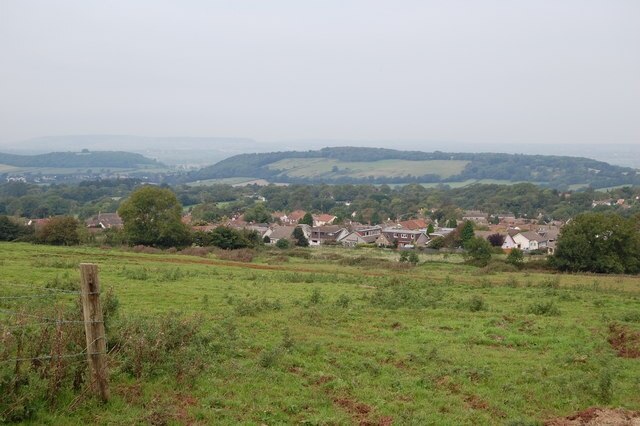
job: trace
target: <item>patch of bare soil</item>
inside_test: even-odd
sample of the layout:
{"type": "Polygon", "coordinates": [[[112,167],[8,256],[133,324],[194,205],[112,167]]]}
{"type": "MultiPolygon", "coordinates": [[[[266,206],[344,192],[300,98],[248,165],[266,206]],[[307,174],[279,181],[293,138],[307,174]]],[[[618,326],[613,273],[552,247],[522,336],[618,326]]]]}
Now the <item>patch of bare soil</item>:
{"type": "Polygon", "coordinates": [[[570,416],[550,420],[544,423],[547,426],[640,426],[640,412],[621,409],[612,409],[592,407],[570,416]]]}
{"type": "Polygon", "coordinates": [[[608,341],[617,352],[619,357],[628,358],[640,358],[640,332],[634,331],[625,326],[615,323],[614,323],[609,326],[609,336],[608,341]]]}

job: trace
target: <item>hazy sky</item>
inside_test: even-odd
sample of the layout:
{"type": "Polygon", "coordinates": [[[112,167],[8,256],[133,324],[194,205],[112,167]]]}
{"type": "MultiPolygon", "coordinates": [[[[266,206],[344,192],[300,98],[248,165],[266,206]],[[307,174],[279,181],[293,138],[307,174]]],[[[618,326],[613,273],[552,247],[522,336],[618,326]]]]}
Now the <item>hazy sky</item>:
{"type": "Polygon", "coordinates": [[[410,140],[462,141],[469,143],[640,143],[640,0],[461,1],[393,0],[227,0],[101,0],[0,0],[0,144],[38,136],[73,134],[128,134],[154,136],[234,136],[268,140],[299,139],[410,140]]]}

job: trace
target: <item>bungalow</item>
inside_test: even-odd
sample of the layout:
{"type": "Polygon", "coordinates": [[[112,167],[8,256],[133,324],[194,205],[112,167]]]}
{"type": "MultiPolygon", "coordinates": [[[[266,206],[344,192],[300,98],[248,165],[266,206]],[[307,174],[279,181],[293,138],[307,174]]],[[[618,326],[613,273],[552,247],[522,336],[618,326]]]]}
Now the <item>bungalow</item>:
{"type": "Polygon", "coordinates": [[[547,240],[539,234],[535,232],[531,231],[524,231],[526,232],[521,232],[515,235],[513,238],[517,248],[527,251],[531,251],[541,249],[546,247],[547,240]]]}
{"type": "Polygon", "coordinates": [[[504,250],[510,250],[518,247],[518,246],[513,237],[513,236],[507,233],[505,237],[505,239],[501,247],[504,250]]]}
{"type": "Polygon", "coordinates": [[[284,239],[288,240],[292,242],[294,240],[293,236],[293,232],[296,226],[286,225],[277,225],[265,232],[264,237],[269,237],[269,244],[275,245],[280,239],[284,239]]]}

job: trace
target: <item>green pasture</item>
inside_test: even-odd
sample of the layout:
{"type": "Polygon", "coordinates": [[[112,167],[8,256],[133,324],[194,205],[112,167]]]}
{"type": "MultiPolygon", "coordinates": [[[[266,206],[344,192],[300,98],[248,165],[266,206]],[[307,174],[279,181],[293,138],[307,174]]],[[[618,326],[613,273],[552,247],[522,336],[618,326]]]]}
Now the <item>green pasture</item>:
{"type": "Polygon", "coordinates": [[[229,185],[236,186],[240,186],[256,184],[261,185],[268,185],[268,182],[266,180],[249,177],[232,177],[228,178],[211,179],[196,181],[188,183],[187,185],[192,186],[207,186],[224,184],[229,185]]]}
{"type": "MultiPolygon", "coordinates": [[[[640,409],[640,360],[620,357],[608,341],[614,323],[633,334],[640,330],[640,278],[632,276],[563,275],[543,272],[498,272],[500,268],[481,269],[463,264],[458,256],[433,257],[422,254],[416,267],[398,263],[398,253],[389,250],[328,248],[285,251],[270,248],[258,252],[250,262],[233,261],[234,253],[218,251],[198,257],[171,253],[145,254],[106,248],[63,248],[15,243],[0,243],[0,296],[42,292],[48,282],[76,281],[80,261],[98,263],[103,292],[112,290],[119,302],[117,318],[126,319],[167,315],[198,316],[203,332],[211,334],[213,349],[202,354],[203,370],[186,385],[172,370],[135,378],[120,368],[116,359],[111,374],[112,401],[104,405],[89,397],[74,403],[76,396],[69,392],[52,406],[43,405],[30,422],[37,424],[279,424],[336,425],[340,424],[453,425],[535,424],[597,405],[640,409]]],[[[0,301],[4,309],[18,309],[22,300],[0,301]]],[[[11,319],[0,314],[0,324],[11,319]]]]}
{"type": "Polygon", "coordinates": [[[294,158],[282,160],[269,164],[268,168],[272,170],[279,170],[291,177],[329,177],[346,176],[355,178],[378,177],[400,177],[410,175],[419,176],[427,174],[433,174],[445,178],[459,174],[469,162],[460,160],[427,160],[421,161],[399,160],[385,160],[365,162],[348,162],[327,158],[294,158]]]}

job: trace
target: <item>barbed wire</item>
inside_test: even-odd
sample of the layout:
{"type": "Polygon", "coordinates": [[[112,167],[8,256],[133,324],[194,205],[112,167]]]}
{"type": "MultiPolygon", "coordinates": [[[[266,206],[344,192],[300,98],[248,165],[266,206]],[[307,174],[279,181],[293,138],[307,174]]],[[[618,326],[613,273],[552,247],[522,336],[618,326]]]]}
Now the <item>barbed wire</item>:
{"type": "MultiPolygon", "coordinates": [[[[77,294],[73,293],[63,293],[61,294],[50,293],[46,294],[25,295],[15,296],[0,296],[0,300],[5,300],[26,299],[47,298],[65,296],[74,296],[77,294]]],[[[76,293],[79,294],[81,293],[76,293]]]]}
{"type": "Polygon", "coordinates": [[[99,352],[91,353],[87,354],[86,352],[82,352],[74,354],[56,355],[46,356],[30,357],[14,358],[0,361],[0,365],[1,364],[16,362],[31,361],[38,360],[57,360],[61,359],[72,358],[89,355],[101,355],[108,354],[108,352],[99,352]]]}
{"type": "Polygon", "coordinates": [[[22,313],[23,312],[14,311],[2,308],[0,308],[0,313],[11,316],[13,315],[17,316],[21,316],[38,319],[44,321],[46,321],[57,324],[78,324],[97,323],[101,323],[105,321],[94,321],[74,320],[70,320],[60,319],[45,317],[37,315],[22,313]]]}
{"type": "Polygon", "coordinates": [[[30,285],[18,283],[14,283],[0,282],[0,288],[7,287],[11,288],[14,287],[30,289],[35,289],[45,291],[49,291],[57,293],[80,294],[80,291],[74,290],[61,289],[53,287],[39,286],[30,285]]]}

